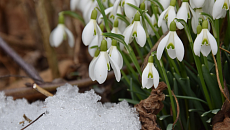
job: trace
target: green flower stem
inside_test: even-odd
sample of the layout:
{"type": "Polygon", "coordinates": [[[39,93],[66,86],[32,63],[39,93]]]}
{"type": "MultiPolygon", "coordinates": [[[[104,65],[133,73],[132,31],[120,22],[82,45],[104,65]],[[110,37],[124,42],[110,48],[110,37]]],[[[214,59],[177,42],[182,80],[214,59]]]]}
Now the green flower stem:
{"type": "Polygon", "coordinates": [[[130,81],[124,71],[122,69],[120,70],[124,78],[130,87],[130,81]]]}
{"type": "Polygon", "coordinates": [[[141,52],[135,39],[134,40],[134,45],[137,52],[140,57],[142,62],[144,61],[143,54],[141,52]]]}
{"type": "Polygon", "coordinates": [[[121,52],[124,62],[125,63],[127,67],[131,72],[134,76],[135,79],[138,80],[138,76],[135,71],[131,66],[125,54],[123,53],[125,52],[121,52]]]}
{"type": "Polygon", "coordinates": [[[187,74],[185,66],[184,61],[180,62],[178,60],[179,66],[180,64],[181,76],[184,78],[188,77],[187,76],[187,74]]]}
{"type": "MultiPolygon", "coordinates": [[[[206,99],[210,110],[214,109],[213,108],[213,106],[210,99],[211,99],[208,92],[205,82],[202,71],[200,60],[198,56],[196,56],[193,52],[193,55],[195,62],[198,72],[201,83],[202,88],[206,99]]],[[[193,42],[190,32],[190,28],[189,30],[188,26],[185,21],[181,19],[177,19],[178,22],[181,22],[184,26],[185,31],[189,41],[191,49],[192,47],[193,49],[193,42]]]]}
{"type": "Polygon", "coordinates": [[[127,47],[128,50],[130,55],[129,55],[135,66],[140,76],[142,75],[141,69],[139,64],[138,63],[137,59],[133,51],[131,46],[129,44],[127,47]]]}
{"type": "Polygon", "coordinates": [[[204,64],[207,68],[209,70],[208,62],[207,57],[203,56],[204,64]]]}
{"type": "Polygon", "coordinates": [[[159,60],[156,60],[157,64],[159,67],[160,70],[160,67],[162,71],[164,76],[165,81],[167,85],[169,95],[172,108],[173,115],[173,119],[176,120],[176,111],[174,102],[173,97],[171,91],[171,89],[169,81],[164,67],[162,60],[158,61],[159,60]]]}
{"type": "Polygon", "coordinates": [[[167,54],[167,58],[171,66],[173,66],[173,67],[178,75],[181,75],[177,66],[174,61],[174,60],[169,57],[168,52],[167,54]]]}
{"type": "Polygon", "coordinates": [[[100,9],[103,16],[104,21],[107,32],[109,32],[110,34],[111,31],[109,26],[107,17],[106,17],[103,4],[102,5],[101,0],[97,0],[98,5],[100,9]]]}
{"type": "Polygon", "coordinates": [[[220,81],[221,82],[221,86],[224,87],[223,78],[222,71],[221,58],[220,51],[221,51],[219,47],[220,46],[219,31],[219,20],[215,20],[215,29],[217,36],[215,37],[217,42],[218,48],[218,50],[216,56],[218,68],[220,81]]]}

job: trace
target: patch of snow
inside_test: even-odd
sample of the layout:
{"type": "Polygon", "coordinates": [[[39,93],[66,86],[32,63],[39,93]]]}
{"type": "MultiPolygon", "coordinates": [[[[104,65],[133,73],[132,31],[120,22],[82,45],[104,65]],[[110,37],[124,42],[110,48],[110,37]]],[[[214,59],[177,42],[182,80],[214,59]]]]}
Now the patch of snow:
{"type": "Polygon", "coordinates": [[[108,103],[102,104],[101,102],[97,102],[102,98],[99,95],[95,94],[94,90],[91,90],[84,93],[78,93],[78,87],[67,84],[58,88],[57,89],[57,93],[52,97],[46,98],[45,102],[38,101],[30,104],[24,99],[19,99],[14,101],[12,97],[6,97],[3,92],[0,92],[0,130],[19,130],[30,123],[23,118],[24,113],[29,119],[34,120],[43,113],[45,112],[45,114],[35,122],[24,130],[109,130],[137,130],[141,129],[141,125],[135,108],[131,108],[125,100],[117,104],[113,103],[108,103]],[[18,123],[24,121],[24,125],[18,123]]]}

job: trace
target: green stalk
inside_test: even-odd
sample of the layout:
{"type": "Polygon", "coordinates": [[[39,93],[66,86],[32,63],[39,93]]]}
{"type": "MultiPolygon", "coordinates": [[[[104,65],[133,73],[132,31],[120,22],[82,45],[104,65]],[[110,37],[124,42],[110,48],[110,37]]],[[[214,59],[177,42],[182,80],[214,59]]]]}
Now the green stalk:
{"type": "MultiPolygon", "coordinates": [[[[206,99],[210,110],[214,109],[213,108],[213,106],[210,99],[211,99],[208,92],[204,79],[201,66],[200,60],[198,56],[196,56],[193,52],[193,55],[195,62],[198,72],[201,83],[202,88],[206,99]]],[[[190,31],[188,27],[188,26],[185,21],[181,19],[177,19],[177,21],[182,23],[184,26],[185,31],[187,35],[189,42],[191,48],[193,48],[193,41],[191,36],[190,31]]]]}
{"type": "Polygon", "coordinates": [[[165,82],[166,82],[169,95],[172,108],[173,115],[173,119],[176,120],[176,111],[174,102],[173,97],[171,91],[171,89],[169,81],[164,67],[162,60],[158,61],[157,59],[156,61],[159,67],[160,70],[160,67],[162,71],[164,76],[165,82]]]}
{"type": "Polygon", "coordinates": [[[108,22],[108,20],[105,14],[104,7],[102,3],[101,4],[101,0],[97,0],[98,5],[100,9],[103,16],[104,21],[107,32],[111,32],[108,22]]]}
{"type": "Polygon", "coordinates": [[[127,76],[123,70],[120,70],[124,78],[130,87],[130,82],[127,76]]]}
{"type": "MultiPolygon", "coordinates": [[[[155,34],[158,40],[159,38],[160,40],[160,36],[154,27],[151,23],[149,19],[146,15],[145,13],[144,16],[144,17],[147,21],[151,28],[155,34]]],[[[146,27],[145,25],[144,30],[146,27]]]]}
{"type": "Polygon", "coordinates": [[[144,61],[143,54],[141,52],[135,39],[134,40],[134,45],[137,52],[140,57],[142,62],[144,61]]]}

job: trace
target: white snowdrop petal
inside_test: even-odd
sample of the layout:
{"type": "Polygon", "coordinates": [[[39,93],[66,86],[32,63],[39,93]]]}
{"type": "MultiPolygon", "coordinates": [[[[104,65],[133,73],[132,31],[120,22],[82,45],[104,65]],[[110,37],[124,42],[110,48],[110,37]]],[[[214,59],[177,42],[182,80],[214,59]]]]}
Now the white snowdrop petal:
{"type": "MultiPolygon", "coordinates": [[[[106,59],[103,53],[104,52],[100,52],[100,53],[96,61],[94,69],[94,74],[95,78],[98,82],[100,84],[104,83],[106,79],[108,74],[108,70],[107,63],[106,59]]],[[[107,53],[106,51],[105,53],[107,53]]]]}
{"type": "MultiPolygon", "coordinates": [[[[114,6],[110,7],[104,10],[105,11],[105,15],[109,14],[111,11],[112,13],[113,7],[114,6]]],[[[98,23],[101,23],[103,20],[103,15],[101,13],[98,19],[98,23]]]]}
{"type": "Polygon", "coordinates": [[[114,72],[116,80],[118,81],[116,82],[119,82],[121,78],[121,75],[119,67],[115,61],[112,60],[114,59],[109,58],[110,62],[114,72]]]}
{"type": "Polygon", "coordinates": [[[94,37],[94,24],[97,24],[95,22],[97,21],[94,20],[90,20],[88,24],[87,24],[83,30],[82,35],[82,40],[85,46],[88,46],[91,42],[94,37]]]}
{"type": "Polygon", "coordinates": [[[167,49],[168,54],[171,59],[175,59],[177,55],[176,56],[176,51],[177,50],[173,49],[169,48],[171,49],[167,49]]]}
{"type": "Polygon", "coordinates": [[[216,40],[213,36],[208,30],[207,32],[208,40],[211,47],[211,48],[213,55],[217,55],[216,54],[218,50],[218,48],[216,40]]]}
{"type": "Polygon", "coordinates": [[[69,29],[65,27],[65,31],[67,35],[68,39],[68,42],[70,47],[74,47],[74,37],[72,33],[69,29]]]}
{"type": "Polygon", "coordinates": [[[169,30],[167,25],[166,22],[167,21],[162,21],[162,29],[163,33],[165,33],[169,30]]]}
{"type": "Polygon", "coordinates": [[[142,73],[142,86],[145,88],[148,83],[148,79],[149,67],[149,63],[148,63],[142,73]]]}
{"type": "Polygon", "coordinates": [[[158,87],[159,81],[159,74],[155,67],[154,68],[154,64],[152,67],[153,73],[153,78],[154,88],[156,89],[158,87]]]}
{"type": "Polygon", "coordinates": [[[149,89],[152,88],[152,87],[154,83],[153,84],[153,79],[149,78],[147,78],[147,83],[145,84],[145,88],[149,89]]]}
{"type": "MultiPolygon", "coordinates": [[[[177,13],[177,17],[178,19],[182,19],[185,20],[186,23],[188,18],[188,13],[189,13],[186,7],[187,2],[182,2],[182,4],[180,8],[177,13]]],[[[185,27],[179,22],[176,23],[176,24],[179,29],[183,29],[185,27]]]]}
{"type": "Polygon", "coordinates": [[[123,64],[123,60],[122,56],[119,51],[118,51],[116,47],[115,47],[110,51],[112,51],[110,57],[110,59],[114,59],[112,60],[117,64],[120,69],[122,68],[123,64]]]}
{"type": "Polygon", "coordinates": [[[194,42],[193,48],[195,55],[200,56],[201,46],[203,39],[203,35],[204,31],[202,30],[201,32],[197,37],[194,42]]]}
{"type": "Polygon", "coordinates": [[[201,48],[201,52],[203,55],[203,56],[207,57],[211,50],[211,46],[209,45],[202,45],[201,48]]]}
{"type": "Polygon", "coordinates": [[[140,23],[140,21],[137,25],[137,37],[135,37],[138,44],[142,47],[145,45],[146,41],[146,35],[145,31],[140,23]]]}
{"type": "Polygon", "coordinates": [[[193,6],[195,6],[192,8],[201,8],[203,5],[205,1],[206,0],[189,0],[193,2],[193,6]]]}
{"type": "Polygon", "coordinates": [[[132,36],[131,35],[133,28],[134,25],[132,24],[128,26],[125,30],[123,34],[123,35],[125,38],[124,39],[127,45],[128,44],[131,42],[132,36]]]}
{"type": "Polygon", "coordinates": [[[158,27],[161,27],[162,23],[162,21],[163,21],[168,9],[169,9],[169,7],[161,13],[158,19],[158,27]]]}
{"type": "Polygon", "coordinates": [[[133,5],[137,6],[135,0],[125,0],[124,10],[127,17],[131,19],[133,16],[134,18],[135,13],[136,15],[137,10],[128,5],[127,3],[133,4],[133,5]]]}
{"type": "Polygon", "coordinates": [[[160,42],[157,49],[157,59],[160,60],[165,47],[167,43],[169,38],[170,32],[160,41],[160,42]]]}
{"type": "Polygon", "coordinates": [[[168,21],[167,25],[168,23],[168,29],[170,27],[170,23],[176,18],[176,15],[174,7],[171,7],[168,13],[168,19],[167,23],[168,21]]]}
{"type": "Polygon", "coordinates": [[[52,39],[49,41],[53,41],[53,45],[54,47],[58,47],[62,42],[63,41],[65,32],[64,29],[65,28],[63,24],[59,24],[53,31],[51,37],[52,35],[52,39]]]}
{"type": "Polygon", "coordinates": [[[213,19],[215,19],[220,18],[222,13],[221,13],[223,9],[222,9],[224,2],[224,0],[218,0],[214,3],[213,8],[213,13],[212,11],[213,19]]]}
{"type": "Polygon", "coordinates": [[[49,41],[51,46],[54,47],[53,36],[54,31],[56,28],[51,32],[51,33],[49,37],[49,41]]]}
{"type": "Polygon", "coordinates": [[[95,81],[94,70],[95,64],[97,59],[95,56],[91,62],[90,61],[89,68],[89,77],[93,80],[91,81],[95,81]]]}
{"type": "Polygon", "coordinates": [[[78,8],[78,4],[79,0],[71,0],[70,3],[70,9],[73,11],[77,9],[78,8]]]}
{"type": "Polygon", "coordinates": [[[98,49],[94,48],[92,48],[90,47],[97,46],[98,46],[98,36],[94,36],[94,37],[91,43],[89,44],[88,49],[89,54],[93,57],[94,57],[95,53],[95,51],[98,49]]]}
{"type": "Polygon", "coordinates": [[[164,9],[167,9],[168,8],[170,4],[170,0],[157,0],[160,2],[164,9]]]}
{"type": "Polygon", "coordinates": [[[101,44],[101,42],[103,39],[102,32],[99,26],[96,24],[96,36],[98,36],[98,43],[97,41],[99,48],[101,44]]]}
{"type": "Polygon", "coordinates": [[[121,0],[116,0],[113,6],[112,15],[115,17],[117,13],[118,7],[120,3],[121,0]]]}
{"type": "Polygon", "coordinates": [[[176,33],[175,31],[174,36],[174,40],[175,46],[176,56],[179,61],[182,61],[184,57],[184,48],[183,44],[181,40],[176,33]]]}

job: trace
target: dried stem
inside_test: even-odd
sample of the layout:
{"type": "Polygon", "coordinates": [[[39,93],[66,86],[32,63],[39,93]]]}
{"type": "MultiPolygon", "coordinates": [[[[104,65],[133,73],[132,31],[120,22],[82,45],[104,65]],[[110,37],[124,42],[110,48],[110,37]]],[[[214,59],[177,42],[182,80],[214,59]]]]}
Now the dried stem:
{"type": "Polygon", "coordinates": [[[177,106],[177,115],[176,119],[173,124],[172,129],[174,130],[174,127],[177,122],[178,121],[180,112],[179,103],[173,91],[171,91],[173,96],[174,96],[177,106]]]}
{"type": "Polygon", "coordinates": [[[40,26],[43,38],[43,45],[45,49],[46,53],[46,55],[48,62],[50,68],[52,73],[52,77],[53,79],[61,77],[58,69],[58,63],[56,53],[54,49],[54,48],[51,47],[49,41],[50,31],[51,33],[50,28],[46,11],[45,9],[44,0],[37,0],[35,3],[35,7],[38,20],[39,26],[40,26]]]}
{"type": "Polygon", "coordinates": [[[33,86],[34,89],[46,96],[49,97],[49,96],[53,96],[53,94],[52,94],[39,86],[38,85],[34,83],[33,86]]]}
{"type": "Polygon", "coordinates": [[[21,67],[28,75],[29,76],[33,79],[34,79],[35,83],[40,84],[44,81],[42,79],[37,72],[34,67],[26,63],[15,51],[8,46],[4,40],[0,37],[0,48],[2,48],[5,53],[6,53],[21,67]]]}
{"type": "Polygon", "coordinates": [[[228,97],[226,95],[222,87],[219,76],[218,66],[215,58],[213,54],[212,55],[214,61],[216,73],[217,80],[219,88],[226,99],[226,101],[227,99],[230,104],[230,101],[228,97]]]}
{"type": "Polygon", "coordinates": [[[36,121],[44,115],[46,113],[42,113],[41,115],[29,124],[20,130],[24,130],[25,129],[36,121]]]}
{"type": "Polygon", "coordinates": [[[221,47],[219,47],[220,49],[230,54],[230,52],[227,50],[221,47]]]}

